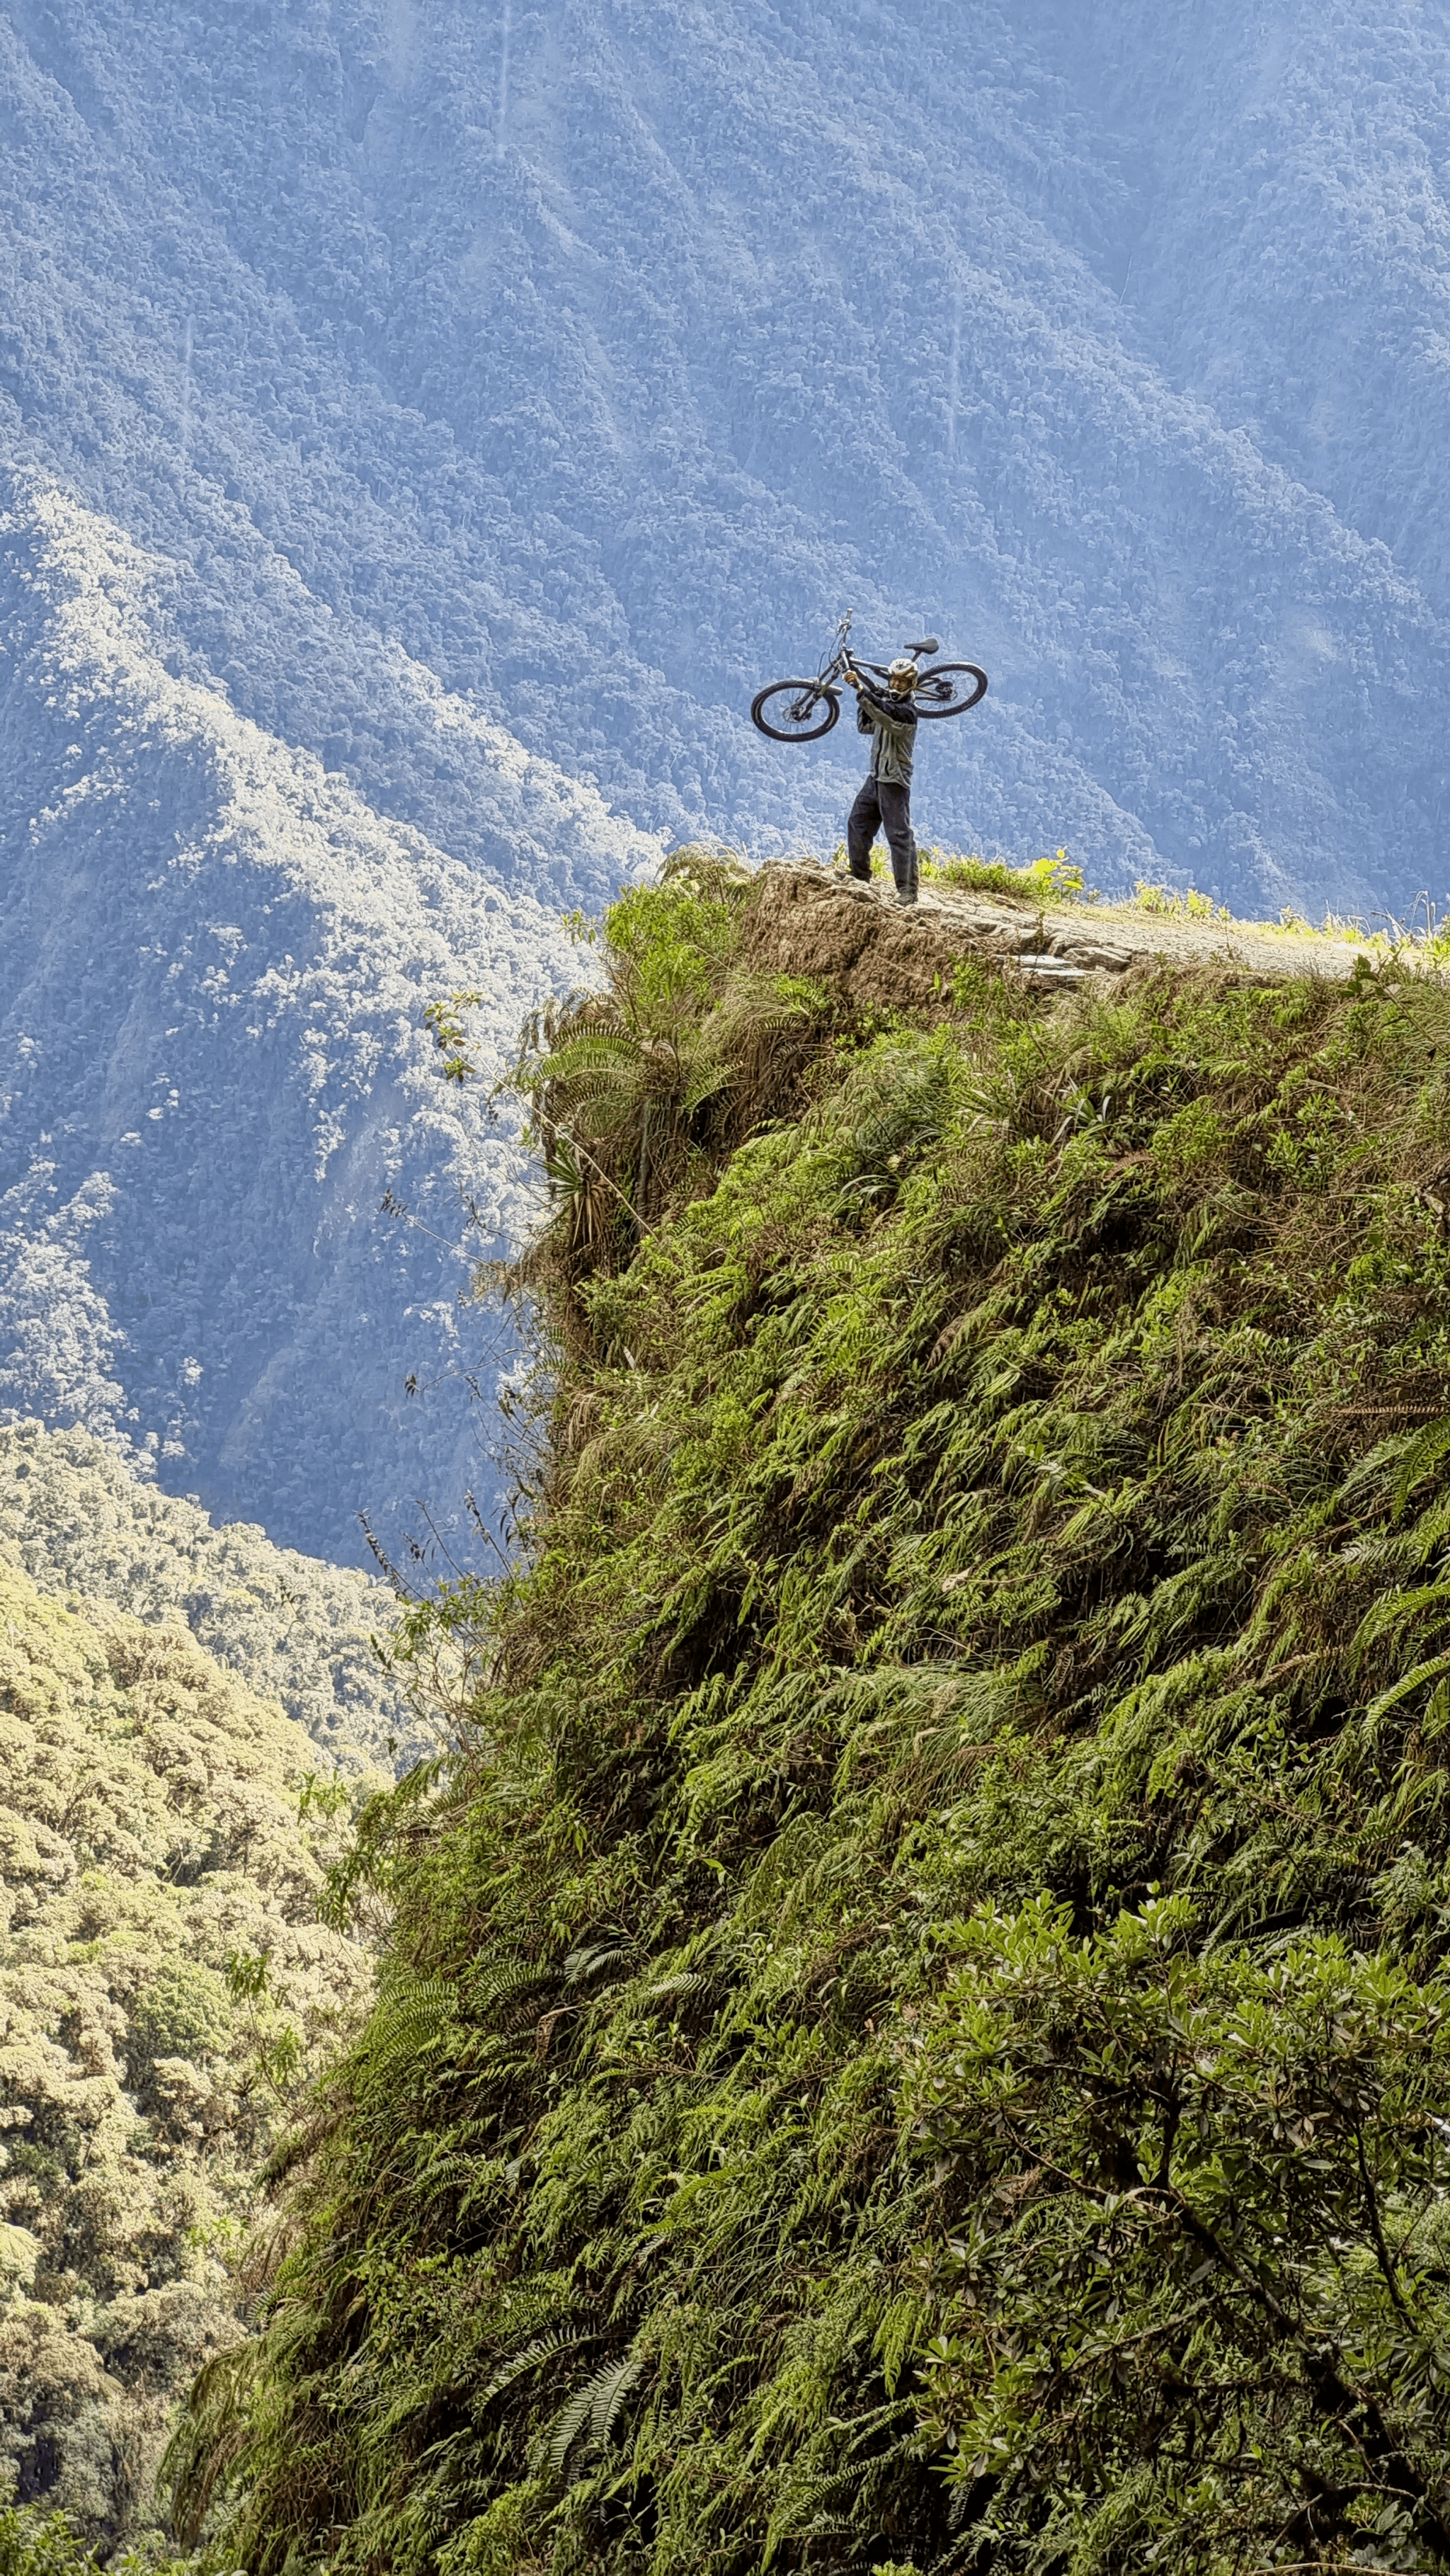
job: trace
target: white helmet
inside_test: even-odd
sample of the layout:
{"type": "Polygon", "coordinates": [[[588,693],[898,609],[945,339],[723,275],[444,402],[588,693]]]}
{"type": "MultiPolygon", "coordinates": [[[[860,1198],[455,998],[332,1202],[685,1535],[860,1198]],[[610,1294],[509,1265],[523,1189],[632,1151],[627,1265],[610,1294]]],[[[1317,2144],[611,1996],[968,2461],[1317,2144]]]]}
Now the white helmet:
{"type": "Polygon", "coordinates": [[[918,675],[918,667],[914,660],[907,656],[898,656],[888,664],[888,678],[893,681],[908,681],[914,684],[918,675]]]}

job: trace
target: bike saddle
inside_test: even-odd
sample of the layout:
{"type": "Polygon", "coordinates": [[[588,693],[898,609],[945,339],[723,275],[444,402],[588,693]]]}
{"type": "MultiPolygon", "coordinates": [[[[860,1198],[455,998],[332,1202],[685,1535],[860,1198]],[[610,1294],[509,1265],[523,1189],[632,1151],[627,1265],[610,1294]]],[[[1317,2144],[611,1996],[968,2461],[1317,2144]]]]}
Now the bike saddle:
{"type": "Polygon", "coordinates": [[[912,657],[934,654],[940,649],[939,639],[934,636],[929,636],[907,645],[903,650],[912,657]]]}

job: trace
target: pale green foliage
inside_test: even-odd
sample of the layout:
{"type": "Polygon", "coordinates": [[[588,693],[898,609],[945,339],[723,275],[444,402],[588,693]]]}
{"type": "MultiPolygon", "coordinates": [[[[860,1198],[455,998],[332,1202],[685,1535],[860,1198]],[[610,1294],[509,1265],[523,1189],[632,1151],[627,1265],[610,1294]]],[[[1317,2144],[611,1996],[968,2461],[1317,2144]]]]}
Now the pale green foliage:
{"type": "Polygon", "coordinates": [[[441,1069],[446,1080],[463,1085],[475,1075],[477,1069],[465,1051],[466,1025],[464,1014],[480,1004],[482,997],[476,989],[459,990],[425,1006],[423,1017],[444,1060],[441,1069]]]}
{"type": "MultiPolygon", "coordinates": [[[[103,2557],[82,2545],[63,2514],[35,2509],[0,2508],[0,2576],[98,2576],[103,2566],[109,2576],[231,2576],[206,2555],[176,2557],[155,2544],[124,2548],[103,2557]]],[[[233,2576],[245,2576],[245,2571],[236,2570],[233,2576]]]]}
{"type": "Polygon", "coordinates": [[[1275,921],[1237,920],[1226,906],[1192,888],[1178,889],[1138,878],[1127,909],[1178,922],[1208,926],[1227,925],[1258,937],[1346,945],[1386,961],[1396,953],[1422,966],[1442,967],[1450,956],[1450,942],[1430,917],[1424,930],[1394,923],[1373,931],[1358,917],[1339,915],[1327,910],[1317,925],[1296,907],[1285,905],[1275,921]]]}
{"type": "Polygon", "coordinates": [[[149,1624],[181,1620],[207,1651],[260,1695],[274,1698],[321,1746],[325,1761],[354,1771],[372,1761],[394,1768],[390,1737],[403,1756],[425,1751],[427,1740],[404,1690],[382,1662],[398,1622],[398,1606],[384,1583],[274,1545],[259,1527],[244,1522],[215,1526],[200,1508],[131,1478],[110,1450],[78,1426],[51,1432],[32,1422],[0,1427],[0,1555],[22,1564],[42,1593],[117,1606],[149,1624]]]}
{"type": "MultiPolygon", "coordinates": [[[[95,2576],[102,2562],[80,2543],[63,2515],[26,2508],[0,2508],[0,2576],[95,2576]]],[[[151,2548],[121,2551],[105,2561],[111,2576],[204,2576],[200,2559],[176,2559],[151,2548]]]]}
{"type": "Polygon", "coordinates": [[[372,1784],[355,1773],[341,1810],[325,1797],[298,1819],[318,1753],[299,1727],[221,1670],[180,1626],[148,1627],[101,1604],[82,1612],[42,1598],[19,1568],[0,1564],[0,2386],[0,2455],[27,2495],[63,2509],[77,2533],[111,2544],[154,2527],[153,2477],[176,2400],[199,2364],[242,2331],[230,2264],[254,2211],[257,2173],[305,2075],[348,2026],[368,1983],[362,1952],[316,1920],[325,1867],[343,1845],[351,1802],[372,1784]],[[263,1963],[263,1974],[235,1975],[238,1960],[263,1963]]]}
{"type": "Polygon", "coordinates": [[[955,890],[999,894],[1037,906],[1058,905],[1086,895],[1084,875],[1065,848],[1030,862],[1017,863],[944,852],[935,847],[924,847],[919,854],[922,882],[937,881],[955,890]]]}
{"type": "Polygon", "coordinates": [[[1230,921],[1232,917],[1228,908],[1191,888],[1180,890],[1138,878],[1135,882],[1133,902],[1134,908],[1150,914],[1173,919],[1209,923],[1230,921]]]}

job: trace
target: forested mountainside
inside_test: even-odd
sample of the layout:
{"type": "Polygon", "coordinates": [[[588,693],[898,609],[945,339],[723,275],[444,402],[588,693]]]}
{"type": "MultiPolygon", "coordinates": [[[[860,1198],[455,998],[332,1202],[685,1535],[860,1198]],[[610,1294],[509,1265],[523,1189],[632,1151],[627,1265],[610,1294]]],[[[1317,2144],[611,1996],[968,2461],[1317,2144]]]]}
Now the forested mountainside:
{"type": "Polygon", "coordinates": [[[384,1667],[399,1608],[386,1583],[273,1545],[260,1528],[242,1523],[215,1528],[201,1510],[128,1473],[109,1446],[78,1428],[50,1432],[31,1422],[0,1428],[0,1559],[20,1565],[42,1594],[88,1605],[93,1616],[106,1603],[151,1626],[184,1625],[211,1658],[260,1698],[275,1700],[317,1747],[322,1767],[397,1769],[431,1747],[402,1681],[384,1667]]]}
{"type": "MultiPolygon", "coordinates": [[[[516,1149],[479,1097],[438,1099],[424,1014],[430,1001],[462,985],[490,1004],[480,1064],[500,1067],[520,1010],[570,976],[574,957],[556,916],[525,895],[511,901],[413,830],[381,822],[341,779],[238,719],[222,691],[175,675],[146,631],[147,563],[92,516],[35,494],[8,522],[10,583],[0,665],[6,928],[0,1002],[0,1414],[82,1424],[223,1519],[248,1518],[311,1553],[366,1563],[363,1510],[399,1549],[424,1497],[459,1512],[466,1488],[493,1489],[479,1426],[506,1358],[497,1328],[459,1310],[473,1259],[516,1231],[522,1181],[516,1149]]],[[[517,818],[559,848],[603,812],[518,752],[503,784],[517,818]]],[[[600,820],[599,861],[629,875],[644,843],[600,820]]]]}
{"type": "MultiPolygon", "coordinates": [[[[23,2505],[64,2512],[77,2539],[105,2550],[158,2537],[154,2479],[172,2416],[194,2372],[241,2335],[245,2290],[234,2263],[257,2208],[260,2170],[308,2075],[346,2033],[366,1991],[369,1961],[355,1942],[318,1921],[324,1867],[346,1844],[350,1794],[301,1729],[203,1652],[180,1624],[146,1625],[94,1599],[46,1600],[14,1561],[0,1538],[0,2424],[0,2461],[23,2505]]],[[[378,1777],[352,1771],[356,1793],[378,1777]]]]}
{"type": "Polygon", "coordinates": [[[1050,0],[926,21],[903,0],[718,0],[266,1],[205,21],[178,0],[12,0],[3,37],[4,218],[17,255],[3,368],[11,449],[175,564],[156,609],[174,652],[224,684],[239,714],[344,770],[371,805],[527,889],[534,848],[512,857],[488,751],[439,733],[428,692],[440,683],[652,828],[779,843],[833,831],[851,746],[785,765],[748,728],[751,689],[812,651],[848,602],[883,645],[930,625],[994,671],[991,718],[934,746],[935,832],[959,846],[1073,844],[1097,879],[1186,871],[1241,901],[1314,890],[1341,902],[1407,903],[1443,793],[1444,566],[1429,499],[1444,409],[1446,48],[1443,9],[1397,0],[1374,15],[1295,0],[1072,9],[1050,0]]]}
{"type": "Polygon", "coordinates": [[[1366,955],[1332,978],[1214,956],[1102,964],[1066,990],[963,925],[956,964],[891,980],[910,928],[870,899],[687,856],[607,915],[599,985],[551,1024],[523,1072],[552,1202],[520,1274],[546,1335],[524,1560],[497,1585],[463,1580],[411,1615],[412,1651],[466,1646],[478,1677],[455,1755],[370,1806],[341,1885],[396,1908],[371,2020],[326,2076],[282,2199],[266,2330],[204,2375],[171,2463],[177,2519],[228,2567],[584,2576],[1002,2570],[1442,2569],[1450,2555],[1447,2208],[1450,1615],[1450,1092],[1443,979],[1426,956],[1366,955]],[[792,959],[782,919],[844,918],[792,959]]]}
{"type": "Polygon", "coordinates": [[[812,660],[843,607],[879,652],[930,626],[993,675],[981,712],[924,744],[917,803],[924,839],[1027,854],[1068,843],[1101,887],[1190,881],[1271,916],[1282,902],[1404,914],[1433,882],[1444,797],[1445,573],[1434,497],[1444,418],[1446,46],[1441,0],[1393,0],[1368,23],[1348,5],[982,6],[930,23],[903,0],[489,0],[262,0],[205,14],[168,0],[10,0],[0,19],[0,223],[8,258],[0,375],[0,1410],[86,1425],[154,1460],[161,1484],[309,1550],[362,1563],[361,1510],[397,1545],[472,1487],[488,1511],[500,1487],[479,1428],[512,1359],[496,1318],[458,1309],[468,1254],[517,1241],[523,1215],[509,1151],[472,1098],[424,1101],[421,1008],[454,987],[492,994],[485,1046],[573,976],[556,913],[606,902],[674,837],[707,829],[756,853],[833,846],[856,757],[850,727],[792,754],[750,729],[751,690],[812,660]]]}

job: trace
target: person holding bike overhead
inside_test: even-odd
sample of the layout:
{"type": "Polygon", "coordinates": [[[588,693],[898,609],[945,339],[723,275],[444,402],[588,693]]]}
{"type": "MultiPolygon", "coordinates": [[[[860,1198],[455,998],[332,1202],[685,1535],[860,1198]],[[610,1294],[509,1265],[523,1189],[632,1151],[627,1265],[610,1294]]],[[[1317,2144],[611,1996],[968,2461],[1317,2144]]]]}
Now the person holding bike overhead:
{"type": "Polygon", "coordinates": [[[871,772],[852,806],[846,830],[850,875],[859,880],[869,880],[871,847],[878,828],[885,830],[900,904],[916,904],[918,869],[910,812],[910,792],[917,721],[953,717],[978,705],[988,690],[988,674],[976,663],[932,663],[923,671],[919,657],[940,651],[935,635],[913,641],[889,664],[858,662],[850,649],[851,611],[839,619],[831,648],[812,677],[772,681],[755,693],[750,710],[752,723],[772,742],[815,743],[831,731],[841,715],[844,685],[856,691],[858,731],[872,736],[871,772]]]}
{"type": "Polygon", "coordinates": [[[918,893],[917,851],[911,824],[910,795],[918,715],[911,696],[919,678],[916,661],[901,655],[888,664],[885,692],[851,662],[841,676],[858,694],[857,730],[873,738],[869,773],[850,810],[847,825],[847,850],[851,876],[870,881],[870,849],[879,829],[884,831],[890,853],[898,903],[904,907],[916,904],[918,893]]]}

